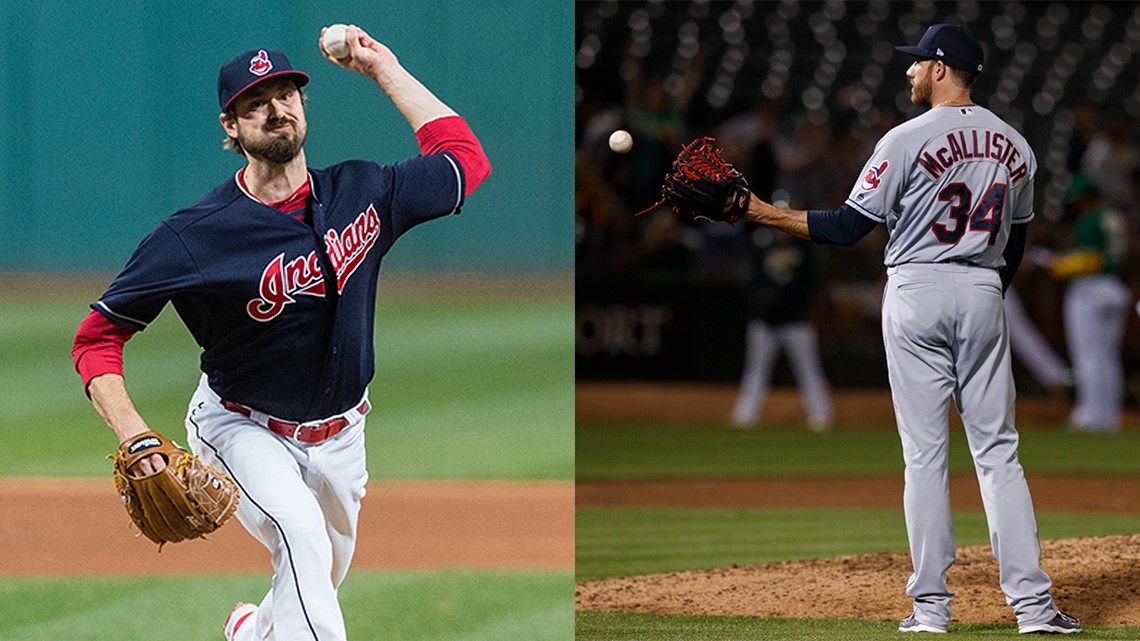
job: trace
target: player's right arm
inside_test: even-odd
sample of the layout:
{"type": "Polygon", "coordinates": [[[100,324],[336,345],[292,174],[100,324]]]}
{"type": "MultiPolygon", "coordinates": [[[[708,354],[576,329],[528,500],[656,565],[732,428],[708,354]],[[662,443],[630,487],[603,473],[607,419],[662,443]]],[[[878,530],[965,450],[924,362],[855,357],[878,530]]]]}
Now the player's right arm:
{"type": "MultiPolygon", "coordinates": [[[[72,350],[73,363],[96,410],[122,443],[149,428],[132,403],[123,383],[123,349],[126,342],[156,318],[169,299],[176,292],[201,285],[201,279],[184,245],[164,222],[142,241],[126,265],[78,328],[72,350]]],[[[146,473],[165,465],[158,455],[143,460],[137,470],[146,473]]]]}
{"type": "MultiPolygon", "coordinates": [[[[96,311],[92,311],[80,326],[77,332],[72,352],[74,364],[84,383],[85,389],[96,410],[122,443],[150,429],[136,409],[126,390],[122,372],[122,349],[125,342],[137,331],[133,328],[115,325],[96,311]]],[[[136,472],[145,475],[159,471],[165,467],[165,462],[158,454],[139,460],[136,472]]]]}
{"type": "Polygon", "coordinates": [[[94,378],[87,386],[87,392],[96,410],[108,425],[116,434],[121,442],[147,431],[150,429],[135,408],[126,390],[123,376],[116,374],[104,374],[94,378]]]}
{"type": "Polygon", "coordinates": [[[1027,223],[1011,224],[1010,235],[1003,253],[1005,265],[998,270],[1000,276],[1004,293],[1009,288],[1022,260],[1027,240],[1027,223]]]}

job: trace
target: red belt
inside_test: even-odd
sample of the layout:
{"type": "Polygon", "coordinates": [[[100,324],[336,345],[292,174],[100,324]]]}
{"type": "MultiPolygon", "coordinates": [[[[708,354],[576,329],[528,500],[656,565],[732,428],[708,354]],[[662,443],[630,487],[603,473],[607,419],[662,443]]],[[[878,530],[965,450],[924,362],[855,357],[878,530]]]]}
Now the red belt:
{"type": "MultiPolygon", "coordinates": [[[[351,423],[347,418],[341,416],[316,424],[306,424],[292,423],[272,418],[266,417],[264,425],[272,431],[280,435],[293,438],[299,441],[307,443],[318,443],[334,436],[351,423]]],[[[253,410],[247,406],[222,399],[221,404],[226,409],[252,418],[253,410]]],[[[365,400],[353,410],[362,416],[368,413],[371,408],[369,401],[365,400]]]]}

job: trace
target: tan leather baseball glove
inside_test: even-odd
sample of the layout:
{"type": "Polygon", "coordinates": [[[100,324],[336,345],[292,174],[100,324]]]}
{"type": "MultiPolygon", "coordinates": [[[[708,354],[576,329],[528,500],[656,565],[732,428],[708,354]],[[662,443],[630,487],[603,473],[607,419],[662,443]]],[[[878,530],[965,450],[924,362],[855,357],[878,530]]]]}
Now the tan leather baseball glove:
{"type": "Polygon", "coordinates": [[[145,536],[159,545],[159,551],[165,543],[202,537],[222,526],[236,511],[240,494],[236,483],[227,475],[204,463],[155,431],[148,431],[122,443],[114,457],[114,482],[131,520],[145,536]],[[156,453],[168,462],[164,470],[145,476],[132,476],[128,471],[136,461],[156,453]]]}

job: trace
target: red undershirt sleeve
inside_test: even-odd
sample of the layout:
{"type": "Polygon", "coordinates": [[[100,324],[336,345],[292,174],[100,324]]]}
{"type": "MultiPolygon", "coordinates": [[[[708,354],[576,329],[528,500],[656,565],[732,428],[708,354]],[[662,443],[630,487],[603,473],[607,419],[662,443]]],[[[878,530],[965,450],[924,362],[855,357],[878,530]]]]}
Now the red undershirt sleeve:
{"type": "Polygon", "coordinates": [[[85,390],[92,379],[103,374],[123,374],[123,346],[138,330],[132,326],[115,324],[93,309],[79,326],[72,349],[73,360],[76,370],[82,378],[85,390]]]}
{"type": "Polygon", "coordinates": [[[447,151],[453,154],[463,169],[466,187],[464,197],[469,196],[491,172],[491,166],[480,143],[463,118],[459,116],[447,116],[427,122],[415,134],[423,154],[427,155],[447,151]]]}

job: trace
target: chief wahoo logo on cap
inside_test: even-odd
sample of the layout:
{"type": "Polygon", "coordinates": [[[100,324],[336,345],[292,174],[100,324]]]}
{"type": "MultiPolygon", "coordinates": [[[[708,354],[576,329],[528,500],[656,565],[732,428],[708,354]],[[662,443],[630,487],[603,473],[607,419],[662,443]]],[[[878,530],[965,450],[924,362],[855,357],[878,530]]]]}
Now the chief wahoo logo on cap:
{"type": "Polygon", "coordinates": [[[264,76],[272,70],[273,66],[265,50],[259,50],[256,56],[251,58],[249,71],[256,76],[264,76]]]}

